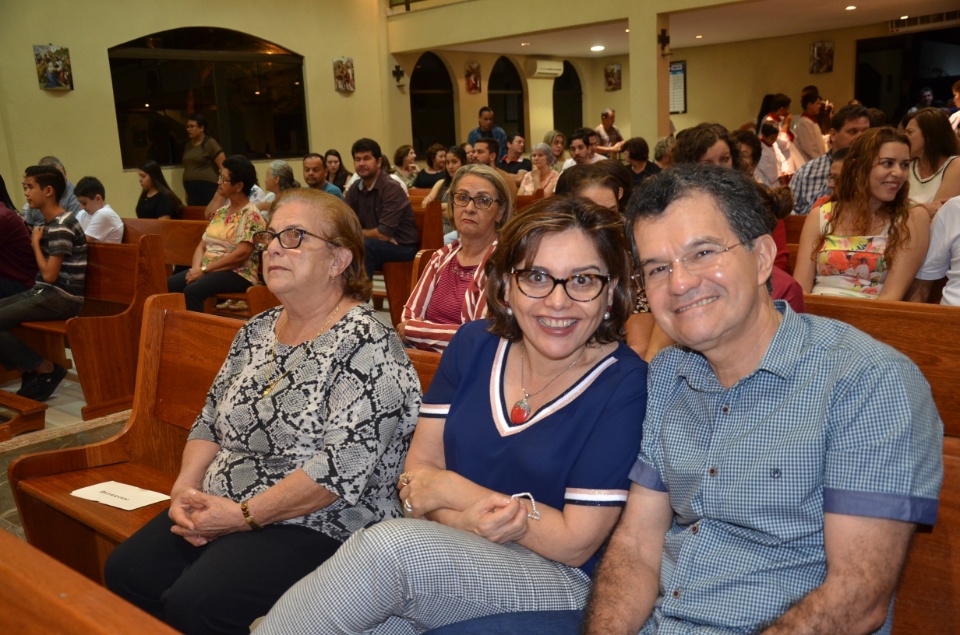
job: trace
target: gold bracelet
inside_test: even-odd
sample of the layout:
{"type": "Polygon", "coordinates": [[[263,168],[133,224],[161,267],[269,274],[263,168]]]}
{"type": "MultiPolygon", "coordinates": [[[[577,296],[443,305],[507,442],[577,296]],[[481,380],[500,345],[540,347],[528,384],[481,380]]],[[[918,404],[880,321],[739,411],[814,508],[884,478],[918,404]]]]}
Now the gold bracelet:
{"type": "Polygon", "coordinates": [[[248,501],[243,501],[240,505],[242,513],[246,522],[254,531],[262,529],[262,528],[255,520],[250,513],[248,506],[248,501]]]}

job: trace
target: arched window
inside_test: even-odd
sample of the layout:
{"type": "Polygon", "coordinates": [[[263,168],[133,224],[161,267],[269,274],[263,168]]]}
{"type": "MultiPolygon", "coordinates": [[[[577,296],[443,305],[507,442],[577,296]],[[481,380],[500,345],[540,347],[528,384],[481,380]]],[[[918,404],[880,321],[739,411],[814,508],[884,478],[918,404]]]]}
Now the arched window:
{"type": "Polygon", "coordinates": [[[208,122],[207,133],[219,142],[227,154],[243,154],[253,159],[301,156],[307,152],[308,143],[302,69],[303,57],[272,43],[237,31],[208,27],[187,27],[153,34],[115,46],[108,50],[122,159],[124,168],[134,168],[148,158],[165,165],[180,164],[186,138],[185,124],[188,114],[201,113],[208,122]]]}
{"type": "Polygon", "coordinates": [[[525,136],[524,115],[524,94],[522,80],[514,65],[505,57],[501,56],[495,64],[492,70],[488,85],[489,106],[494,110],[495,124],[503,129],[509,139],[512,134],[517,133],[525,136]]]}
{"type": "Polygon", "coordinates": [[[426,158],[426,149],[435,143],[439,143],[447,147],[454,145],[455,141],[454,99],[453,86],[450,76],[441,59],[431,52],[426,52],[418,59],[410,80],[410,94],[412,141],[416,154],[421,158],[426,158]]]}
{"type": "Polygon", "coordinates": [[[577,128],[582,127],[583,123],[582,108],[582,89],[579,77],[577,72],[571,63],[565,60],[563,74],[554,80],[553,91],[553,104],[554,128],[563,132],[568,137],[577,128]]]}

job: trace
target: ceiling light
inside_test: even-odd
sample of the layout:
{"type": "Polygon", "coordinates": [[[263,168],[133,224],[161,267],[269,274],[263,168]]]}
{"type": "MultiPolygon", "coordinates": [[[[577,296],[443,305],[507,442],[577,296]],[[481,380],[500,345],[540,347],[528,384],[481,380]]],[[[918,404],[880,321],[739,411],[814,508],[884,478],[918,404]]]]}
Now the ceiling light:
{"type": "Polygon", "coordinates": [[[846,7],[847,12],[848,11],[855,10],[857,7],[854,5],[850,5],[846,7]]]}
{"type": "Polygon", "coordinates": [[[602,45],[595,45],[590,48],[591,51],[595,52],[599,52],[605,50],[605,47],[602,45]]]}
{"type": "Polygon", "coordinates": [[[260,95],[260,91],[258,89],[256,92],[255,90],[255,95],[260,95]]]}
{"type": "Polygon", "coordinates": [[[899,18],[902,20],[906,20],[910,17],[908,15],[904,15],[899,18]]]}
{"type": "Polygon", "coordinates": [[[696,35],[695,38],[697,39],[701,39],[704,37],[701,35],[696,35]]]}
{"type": "Polygon", "coordinates": [[[522,42],[520,43],[521,47],[531,46],[530,45],[532,44],[529,42],[522,42]]]}
{"type": "Polygon", "coordinates": [[[148,107],[151,105],[148,103],[146,103],[145,102],[144,107],[148,107]]]}
{"type": "Polygon", "coordinates": [[[624,30],[626,31],[624,32],[629,33],[630,31],[630,29],[628,28],[624,30]]]}

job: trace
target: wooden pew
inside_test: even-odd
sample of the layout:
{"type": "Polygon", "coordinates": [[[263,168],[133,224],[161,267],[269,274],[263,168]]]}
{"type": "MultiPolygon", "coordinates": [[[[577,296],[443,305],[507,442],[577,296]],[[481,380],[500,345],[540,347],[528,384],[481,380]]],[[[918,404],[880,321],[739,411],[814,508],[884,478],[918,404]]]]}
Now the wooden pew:
{"type": "Polygon", "coordinates": [[[831,297],[808,294],[804,296],[807,312],[843,321],[902,352],[916,363],[930,384],[935,402],[945,426],[945,433],[950,436],[960,436],[960,392],[957,388],[960,371],[960,356],[957,352],[960,341],[960,308],[928,304],[831,297]]]}
{"type": "Polygon", "coordinates": [[[799,243],[802,228],[807,218],[807,215],[800,215],[790,214],[783,219],[786,227],[786,242],[795,244],[799,243]]]}
{"type": "Polygon", "coordinates": [[[68,320],[25,322],[13,330],[43,356],[68,368],[72,365],[66,358],[64,336],[68,339],[86,403],[81,412],[84,420],[128,409],[132,403],[137,364],[137,351],[144,303],[150,295],[166,292],[166,280],[163,269],[161,239],[157,236],[144,236],[135,244],[91,243],[88,248],[84,306],[79,317],[68,320]]]}
{"type": "Polygon", "coordinates": [[[73,570],[5,531],[0,531],[0,578],[3,582],[0,586],[0,632],[21,635],[115,635],[119,633],[136,633],[140,635],[176,635],[176,631],[73,570]]]}
{"type": "MultiPolygon", "coordinates": [[[[382,271],[386,288],[386,292],[392,323],[396,326],[401,321],[402,309],[410,294],[412,287],[410,283],[413,269],[413,261],[405,262],[390,262],[385,264],[382,271]]],[[[425,210],[414,208],[414,216],[420,238],[420,249],[437,249],[443,247],[442,208],[440,201],[432,201],[425,210]]]]}
{"type": "Polygon", "coordinates": [[[242,322],[235,320],[186,311],[182,294],[163,294],[148,299],[140,341],[140,365],[137,371],[133,413],[120,434],[108,440],[86,446],[25,455],[13,460],[8,469],[8,477],[27,539],[32,545],[99,583],[107,555],[119,544],[168,505],[166,501],[129,512],[69,495],[74,489],[112,480],[168,494],[178,473],[187,434],[204,403],[209,388],[242,322]]]}
{"type": "Polygon", "coordinates": [[[406,349],[406,352],[412,363],[418,375],[421,386],[421,393],[425,394],[431,383],[440,361],[441,354],[432,352],[415,349],[406,349]]]}
{"type": "Polygon", "coordinates": [[[181,211],[181,218],[178,220],[185,220],[202,221],[206,222],[209,220],[206,216],[206,206],[184,206],[181,211]]]}
{"type": "Polygon", "coordinates": [[[946,437],[944,441],[944,479],[941,491],[938,518],[932,530],[920,531],[915,535],[896,596],[893,630],[894,635],[953,635],[960,630],[960,532],[960,437],[946,437]]]}
{"type": "Polygon", "coordinates": [[[424,198],[430,193],[432,188],[408,188],[408,196],[412,205],[414,210],[420,209],[424,198]]]}
{"type": "Polygon", "coordinates": [[[544,197],[544,193],[542,189],[537,189],[533,195],[518,195],[516,198],[516,207],[513,213],[517,213],[521,212],[531,205],[544,197]]]}
{"type": "Polygon", "coordinates": [[[172,274],[174,266],[190,266],[195,252],[208,225],[207,221],[159,220],[154,219],[124,218],[123,222],[125,227],[123,243],[136,243],[142,235],[159,235],[162,241],[163,261],[168,275],[172,274]]]}

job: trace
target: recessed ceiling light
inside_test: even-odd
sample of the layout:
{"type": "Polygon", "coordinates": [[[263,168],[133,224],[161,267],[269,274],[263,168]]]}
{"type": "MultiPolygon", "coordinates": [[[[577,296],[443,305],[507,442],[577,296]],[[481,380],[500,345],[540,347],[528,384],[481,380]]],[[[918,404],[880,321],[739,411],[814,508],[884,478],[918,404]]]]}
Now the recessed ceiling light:
{"type": "Polygon", "coordinates": [[[523,47],[529,46],[532,44],[529,42],[522,42],[519,44],[523,47]]]}
{"type": "Polygon", "coordinates": [[[630,31],[630,29],[628,28],[624,30],[626,31],[624,32],[629,33],[630,31]]]}
{"type": "Polygon", "coordinates": [[[850,5],[846,7],[847,12],[848,11],[855,10],[857,7],[854,5],[850,5]]]}
{"type": "Polygon", "coordinates": [[[595,52],[599,52],[605,50],[605,47],[602,45],[595,45],[590,48],[591,51],[595,52]]]}
{"type": "Polygon", "coordinates": [[[145,102],[144,107],[148,107],[151,105],[148,103],[146,103],[145,102]]]}
{"type": "Polygon", "coordinates": [[[701,35],[696,35],[695,38],[697,39],[701,39],[704,37],[701,35]]]}
{"type": "Polygon", "coordinates": [[[906,20],[910,17],[908,15],[904,15],[899,18],[902,20],[906,20]]]}
{"type": "Polygon", "coordinates": [[[260,95],[260,91],[258,90],[253,94],[258,95],[260,95]]]}

